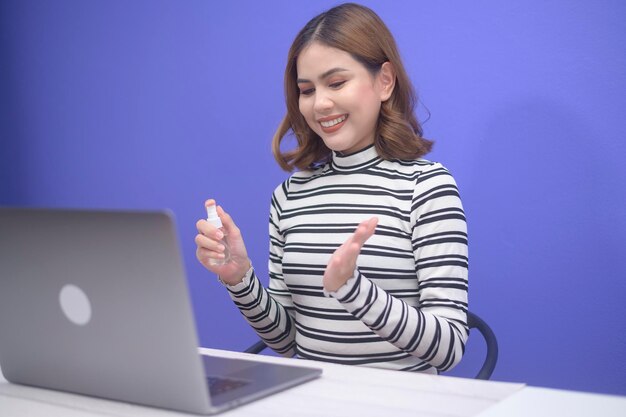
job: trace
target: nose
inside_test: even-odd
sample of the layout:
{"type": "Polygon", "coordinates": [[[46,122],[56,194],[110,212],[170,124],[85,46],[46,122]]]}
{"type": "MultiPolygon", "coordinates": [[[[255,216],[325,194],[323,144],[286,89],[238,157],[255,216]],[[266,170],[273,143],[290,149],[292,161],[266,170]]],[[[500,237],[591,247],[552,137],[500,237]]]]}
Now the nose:
{"type": "Polygon", "coordinates": [[[319,89],[316,93],[315,97],[314,110],[316,113],[323,114],[327,113],[333,108],[334,104],[330,97],[324,92],[319,89]]]}

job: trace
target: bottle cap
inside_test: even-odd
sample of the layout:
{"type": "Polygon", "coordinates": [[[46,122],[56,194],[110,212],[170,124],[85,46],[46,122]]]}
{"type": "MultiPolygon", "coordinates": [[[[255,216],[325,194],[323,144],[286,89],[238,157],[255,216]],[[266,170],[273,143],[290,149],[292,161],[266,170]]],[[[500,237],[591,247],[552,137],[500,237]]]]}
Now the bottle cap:
{"type": "Polygon", "coordinates": [[[215,204],[213,204],[206,207],[207,213],[207,221],[213,225],[218,228],[221,228],[223,225],[217,213],[215,204]]]}

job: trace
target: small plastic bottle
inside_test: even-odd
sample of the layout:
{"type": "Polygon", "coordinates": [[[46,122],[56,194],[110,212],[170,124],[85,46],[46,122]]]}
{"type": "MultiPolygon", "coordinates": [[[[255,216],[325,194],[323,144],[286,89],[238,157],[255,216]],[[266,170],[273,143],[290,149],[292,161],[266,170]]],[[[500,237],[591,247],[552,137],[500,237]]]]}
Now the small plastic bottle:
{"type": "Polygon", "coordinates": [[[220,242],[225,248],[225,251],[222,253],[226,256],[224,258],[216,259],[213,258],[209,259],[209,264],[218,266],[219,265],[223,265],[229,262],[230,258],[230,251],[229,246],[227,242],[226,236],[226,232],[216,210],[216,206],[217,205],[213,204],[206,207],[207,211],[207,221],[219,229],[224,235],[220,242]]]}

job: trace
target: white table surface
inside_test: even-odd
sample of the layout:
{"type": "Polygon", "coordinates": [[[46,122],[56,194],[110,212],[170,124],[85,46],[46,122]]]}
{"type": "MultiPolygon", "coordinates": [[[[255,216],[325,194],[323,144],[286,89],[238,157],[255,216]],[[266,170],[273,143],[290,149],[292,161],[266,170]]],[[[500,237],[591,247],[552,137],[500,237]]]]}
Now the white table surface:
{"type": "MultiPolygon", "coordinates": [[[[254,355],[202,348],[201,352],[219,356],[249,358],[269,362],[292,362],[323,368],[323,377],[288,390],[220,414],[224,416],[290,416],[340,416],[379,417],[388,415],[395,417],[410,416],[457,417],[478,416],[482,417],[553,416],[585,416],[626,417],[626,397],[610,396],[532,387],[518,384],[428,375],[322,363],[260,355],[254,355]]],[[[107,416],[128,417],[190,416],[182,413],[12,384],[0,379],[0,417],[44,416],[49,417],[107,416]]]]}

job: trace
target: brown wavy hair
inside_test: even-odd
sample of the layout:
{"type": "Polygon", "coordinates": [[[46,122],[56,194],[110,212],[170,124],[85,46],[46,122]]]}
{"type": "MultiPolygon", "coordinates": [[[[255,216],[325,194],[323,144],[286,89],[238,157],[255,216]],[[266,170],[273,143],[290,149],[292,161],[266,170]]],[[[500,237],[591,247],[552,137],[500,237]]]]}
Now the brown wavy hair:
{"type": "Polygon", "coordinates": [[[296,37],[289,51],[284,80],[285,97],[287,112],[274,135],[272,142],[272,148],[274,156],[281,168],[289,172],[295,169],[308,170],[325,163],[330,159],[332,152],[309,126],[299,110],[299,90],[297,84],[297,59],[302,50],[314,42],[345,51],[364,66],[374,77],[385,62],[390,62],[395,70],[396,80],[394,89],[389,99],[382,103],[375,135],[375,146],[379,155],[385,159],[413,159],[421,157],[431,150],[433,142],[422,137],[422,129],[414,114],[417,96],[402,63],[394,38],[387,27],[377,14],[367,7],[352,3],[345,3],[320,14],[309,21],[296,37]],[[280,148],[281,143],[290,130],[298,141],[295,149],[283,152],[280,148]]]}

